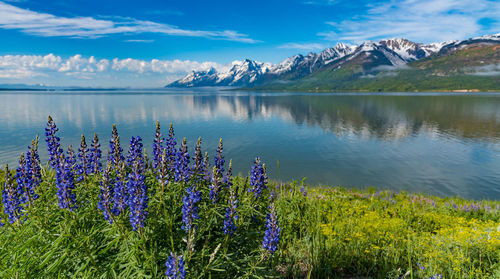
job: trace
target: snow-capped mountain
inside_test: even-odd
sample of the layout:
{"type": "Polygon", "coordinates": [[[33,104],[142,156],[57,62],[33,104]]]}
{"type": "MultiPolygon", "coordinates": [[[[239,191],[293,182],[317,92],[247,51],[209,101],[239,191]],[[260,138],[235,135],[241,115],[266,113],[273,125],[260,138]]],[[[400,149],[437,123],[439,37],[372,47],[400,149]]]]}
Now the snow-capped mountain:
{"type": "Polygon", "coordinates": [[[263,63],[247,59],[233,62],[228,71],[218,72],[213,68],[206,71],[192,72],[183,78],[168,85],[168,87],[228,86],[247,86],[277,79],[295,79],[302,78],[317,71],[328,68],[338,69],[349,63],[358,65],[365,71],[380,66],[400,66],[435,54],[450,53],[474,43],[500,43],[500,34],[477,37],[461,41],[450,41],[428,44],[416,43],[403,38],[397,38],[382,40],[378,42],[365,42],[357,46],[340,43],[319,53],[310,53],[306,56],[299,54],[288,58],[277,64],[263,63]]]}
{"type": "Polygon", "coordinates": [[[219,73],[213,68],[206,71],[193,71],[181,79],[174,82],[168,85],[170,87],[190,87],[213,86],[240,86],[247,85],[254,82],[267,72],[271,65],[270,63],[263,63],[247,59],[242,61],[234,61],[228,71],[219,73]]]}

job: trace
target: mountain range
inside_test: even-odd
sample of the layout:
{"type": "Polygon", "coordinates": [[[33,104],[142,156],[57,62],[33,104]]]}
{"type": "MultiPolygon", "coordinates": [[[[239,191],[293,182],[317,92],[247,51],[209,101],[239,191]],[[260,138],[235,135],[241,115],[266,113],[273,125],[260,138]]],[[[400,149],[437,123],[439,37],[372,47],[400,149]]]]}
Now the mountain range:
{"type": "Polygon", "coordinates": [[[340,43],[319,53],[300,54],[287,58],[278,64],[264,63],[251,60],[235,61],[226,72],[218,72],[213,68],[206,71],[194,71],[166,87],[178,87],[227,86],[252,89],[279,90],[331,91],[343,90],[366,91],[409,91],[432,90],[500,90],[500,33],[493,35],[489,35],[467,39],[428,44],[416,43],[402,38],[382,40],[378,42],[365,42],[359,45],[352,45],[340,43]]]}

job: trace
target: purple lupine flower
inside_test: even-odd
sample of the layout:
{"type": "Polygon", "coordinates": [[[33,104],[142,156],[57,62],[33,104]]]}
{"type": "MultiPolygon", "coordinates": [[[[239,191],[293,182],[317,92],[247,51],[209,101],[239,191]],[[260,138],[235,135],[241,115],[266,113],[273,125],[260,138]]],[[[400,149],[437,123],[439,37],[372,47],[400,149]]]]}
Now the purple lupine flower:
{"type": "Polygon", "coordinates": [[[156,123],[156,130],[152,148],[153,156],[153,169],[157,170],[160,166],[162,156],[164,147],[163,146],[163,141],[165,140],[162,136],[160,129],[160,125],[158,120],[156,123]]]}
{"type": "Polygon", "coordinates": [[[209,195],[210,200],[215,204],[216,203],[218,199],[219,193],[221,189],[222,180],[222,176],[220,175],[216,166],[215,167],[214,165],[212,174],[211,183],[209,186],[210,190],[209,195]]]}
{"type": "Polygon", "coordinates": [[[70,146],[69,144],[66,158],[66,162],[69,164],[74,171],[76,164],[76,156],[74,151],[71,144],[70,146]]]}
{"type": "Polygon", "coordinates": [[[182,219],[184,223],[181,228],[188,232],[193,226],[193,220],[199,219],[198,210],[198,206],[196,205],[201,199],[201,192],[196,190],[194,185],[186,189],[186,194],[183,199],[183,203],[182,210],[183,215],[182,219]]]}
{"type": "Polygon", "coordinates": [[[147,194],[147,186],[145,182],[145,177],[143,173],[143,166],[139,166],[139,161],[135,161],[132,169],[132,173],[129,174],[129,180],[127,183],[127,188],[129,195],[128,204],[130,213],[129,216],[130,222],[134,231],[140,228],[144,227],[144,222],[148,213],[147,210],[149,200],[147,194]]]}
{"type": "Polygon", "coordinates": [[[421,270],[425,270],[425,267],[418,262],[417,261],[417,265],[421,270]]]}
{"type": "Polygon", "coordinates": [[[79,148],[78,151],[79,165],[78,163],[75,167],[76,169],[77,181],[83,181],[85,178],[90,172],[90,166],[89,168],[91,158],[90,157],[89,148],[88,150],[85,138],[85,137],[82,133],[81,138],[81,143],[79,148]]]}
{"type": "Polygon", "coordinates": [[[15,178],[17,185],[16,191],[16,195],[17,195],[19,200],[19,204],[24,204],[29,203],[29,205],[31,205],[33,201],[32,200],[30,194],[29,196],[28,187],[29,182],[28,178],[29,174],[27,174],[28,169],[26,165],[26,161],[23,152],[20,157],[18,169],[17,167],[16,171],[15,178]]]}
{"type": "Polygon", "coordinates": [[[89,160],[89,169],[90,173],[96,174],[99,173],[102,169],[102,164],[100,160],[101,160],[102,153],[100,149],[100,145],[98,137],[96,133],[94,133],[94,138],[91,144],[89,160]]]}
{"type": "Polygon", "coordinates": [[[304,186],[301,186],[300,191],[303,195],[305,198],[307,196],[307,192],[304,186]]]}
{"type": "Polygon", "coordinates": [[[166,150],[166,155],[168,159],[170,172],[174,172],[174,166],[177,159],[176,143],[174,131],[172,123],[170,123],[169,132],[169,136],[167,140],[166,141],[166,145],[165,147],[167,151],[166,150]]]}
{"type": "Polygon", "coordinates": [[[227,234],[231,235],[235,232],[237,228],[234,221],[239,219],[239,217],[237,213],[238,202],[236,194],[236,190],[231,187],[230,190],[230,196],[228,200],[228,205],[229,205],[226,209],[225,218],[223,224],[223,228],[224,234],[229,235],[227,234]]]}
{"type": "Polygon", "coordinates": [[[130,213],[129,215],[131,224],[134,231],[138,228],[144,227],[144,222],[148,212],[146,211],[148,206],[147,185],[145,182],[144,167],[144,162],[142,150],[142,141],[140,137],[132,137],[130,144],[130,148],[128,162],[132,164],[132,171],[129,175],[129,179],[127,183],[127,188],[129,196],[128,203],[130,213]]]}
{"type": "Polygon", "coordinates": [[[16,222],[21,219],[23,208],[20,203],[18,194],[14,186],[11,175],[7,164],[5,167],[5,181],[4,188],[2,192],[2,198],[4,205],[4,210],[8,217],[10,223],[12,224],[16,222]]]}
{"type": "Polygon", "coordinates": [[[22,198],[24,204],[27,200],[29,202],[30,206],[34,200],[38,199],[39,196],[36,192],[36,190],[42,181],[41,171],[40,160],[38,153],[38,137],[34,140],[32,140],[32,144],[28,147],[28,151],[26,157],[25,171],[26,175],[25,188],[23,192],[23,196],[22,198]]]}
{"type": "Polygon", "coordinates": [[[73,159],[71,155],[70,149],[67,157],[61,154],[56,170],[56,180],[57,194],[59,205],[61,209],[68,209],[72,212],[76,207],[76,197],[73,191],[75,187],[73,168],[71,162],[75,160],[73,152],[73,159]]]}
{"type": "Polygon", "coordinates": [[[138,136],[136,137],[132,137],[130,141],[129,152],[128,151],[127,161],[127,165],[128,167],[132,167],[135,162],[138,161],[140,166],[143,167],[145,162],[143,155],[144,155],[143,150],[142,138],[138,136]]]}
{"type": "Polygon", "coordinates": [[[190,158],[186,141],[185,137],[182,142],[182,144],[177,153],[177,158],[175,163],[174,178],[176,182],[182,181],[186,182],[189,180],[190,176],[190,171],[189,166],[190,158]]]}
{"type": "Polygon", "coordinates": [[[223,154],[223,149],[222,138],[220,138],[219,142],[214,159],[214,164],[218,171],[218,173],[223,174],[224,172],[224,164],[225,162],[223,154]]]}
{"type": "Polygon", "coordinates": [[[48,116],[48,119],[47,126],[45,129],[45,133],[47,146],[49,157],[49,162],[52,168],[56,169],[59,163],[58,161],[61,156],[63,152],[60,145],[60,138],[56,136],[56,132],[60,129],[57,128],[55,123],[51,117],[52,116],[48,116]]]}
{"type": "Polygon", "coordinates": [[[108,156],[108,160],[111,164],[114,167],[118,166],[120,162],[124,161],[123,150],[120,145],[120,139],[118,134],[117,129],[115,124],[113,124],[112,129],[112,133],[111,138],[109,143],[108,156]]]}
{"type": "Polygon", "coordinates": [[[100,191],[99,200],[97,207],[103,212],[104,218],[106,220],[111,224],[113,223],[113,218],[111,213],[113,205],[113,196],[112,179],[110,176],[111,170],[111,166],[109,162],[103,174],[102,179],[100,183],[101,187],[100,191]]]}
{"type": "Polygon", "coordinates": [[[114,184],[113,195],[113,205],[112,212],[115,216],[119,216],[126,208],[128,205],[128,194],[126,186],[127,180],[126,182],[126,178],[125,163],[121,162],[116,171],[117,173],[114,184]]]}
{"type": "Polygon", "coordinates": [[[260,159],[256,158],[252,167],[251,172],[250,184],[251,188],[247,190],[254,193],[256,199],[258,199],[262,194],[263,190],[267,189],[267,178],[265,169],[265,165],[261,164],[260,159]]]}
{"type": "Polygon", "coordinates": [[[278,220],[274,204],[270,204],[270,213],[266,217],[266,229],[262,245],[266,252],[271,255],[278,249],[278,245],[280,240],[280,232],[281,230],[278,224],[278,220]]]}
{"type": "Polygon", "coordinates": [[[185,266],[185,262],[182,255],[178,256],[172,253],[170,253],[170,255],[167,260],[165,264],[167,269],[166,268],[165,276],[166,274],[169,279],[185,279],[186,275],[185,266]]]}
{"type": "Polygon", "coordinates": [[[223,184],[228,188],[232,187],[233,183],[232,178],[232,160],[230,160],[227,173],[226,174],[223,179],[223,184]]]}
{"type": "Polygon", "coordinates": [[[198,177],[203,176],[205,171],[205,168],[203,160],[203,156],[201,148],[201,137],[199,137],[195,148],[194,160],[192,168],[192,172],[198,177]]]}
{"type": "Polygon", "coordinates": [[[443,277],[443,276],[439,274],[436,274],[431,276],[430,275],[429,279],[442,279],[443,277]]]}
{"type": "Polygon", "coordinates": [[[209,157],[208,152],[205,152],[204,163],[203,161],[204,169],[204,174],[203,179],[206,181],[210,181],[211,175],[209,165],[209,157]]]}
{"type": "Polygon", "coordinates": [[[166,185],[168,184],[170,176],[168,165],[168,162],[167,151],[165,147],[162,152],[161,158],[159,163],[158,168],[156,175],[156,176],[161,187],[162,193],[163,195],[166,185]]]}

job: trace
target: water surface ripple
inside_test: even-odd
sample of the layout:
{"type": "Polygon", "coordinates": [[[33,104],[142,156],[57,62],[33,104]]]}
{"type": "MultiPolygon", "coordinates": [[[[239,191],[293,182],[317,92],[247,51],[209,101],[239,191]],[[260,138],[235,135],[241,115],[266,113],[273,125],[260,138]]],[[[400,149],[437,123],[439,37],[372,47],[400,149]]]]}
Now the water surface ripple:
{"type": "MultiPolygon", "coordinates": [[[[268,165],[271,178],[285,180],[306,178],[308,184],[339,185],[362,188],[372,186],[378,189],[400,190],[479,199],[500,199],[500,94],[309,94],[233,92],[210,90],[185,91],[65,92],[0,92],[0,162],[15,165],[19,156],[37,133],[43,136],[47,115],[51,114],[59,127],[63,146],[78,145],[82,132],[89,140],[96,131],[102,141],[108,142],[112,124],[116,123],[124,144],[133,136],[141,135],[150,151],[156,119],[160,121],[165,135],[169,124],[173,121],[178,141],[186,136],[192,152],[197,137],[202,136],[204,149],[213,156],[219,137],[223,137],[226,159],[233,158],[235,173],[246,175],[255,156],[260,156],[268,165]]],[[[41,159],[46,160],[45,142],[41,141],[41,159]]]]}

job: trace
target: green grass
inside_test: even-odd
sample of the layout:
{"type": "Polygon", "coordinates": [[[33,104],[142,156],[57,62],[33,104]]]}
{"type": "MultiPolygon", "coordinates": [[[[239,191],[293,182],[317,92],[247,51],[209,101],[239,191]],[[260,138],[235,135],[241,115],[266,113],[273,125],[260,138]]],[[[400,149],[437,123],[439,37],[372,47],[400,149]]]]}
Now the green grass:
{"type": "MultiPolygon", "coordinates": [[[[187,184],[171,182],[163,193],[151,170],[146,174],[150,197],[149,212],[144,229],[133,232],[126,216],[118,216],[111,226],[97,208],[100,177],[90,177],[76,186],[78,209],[72,212],[58,208],[53,171],[43,169],[44,181],[38,190],[40,197],[27,212],[27,219],[21,224],[7,224],[0,228],[0,278],[165,278],[165,261],[171,251],[185,255],[188,278],[254,278],[285,277],[342,278],[346,277],[395,278],[406,274],[406,278],[428,278],[436,273],[448,278],[500,278],[500,201],[484,201],[474,202],[481,209],[467,211],[454,208],[453,204],[460,207],[473,202],[459,198],[441,198],[415,194],[351,190],[339,187],[319,188],[307,188],[305,196],[297,183],[272,183],[258,202],[248,190],[248,178],[235,177],[234,183],[239,199],[237,230],[231,238],[222,233],[222,224],[229,191],[223,191],[219,202],[214,205],[208,199],[208,183],[200,182],[197,187],[202,193],[202,200],[199,205],[200,219],[196,222],[197,228],[192,240],[186,239],[187,235],[181,228],[181,212],[182,200],[187,184]],[[277,192],[276,206],[281,230],[279,250],[271,257],[265,257],[261,245],[271,189],[277,192]],[[194,243],[192,249],[187,248],[187,242],[194,243]]],[[[7,216],[0,210],[4,223],[7,216]]]]}

